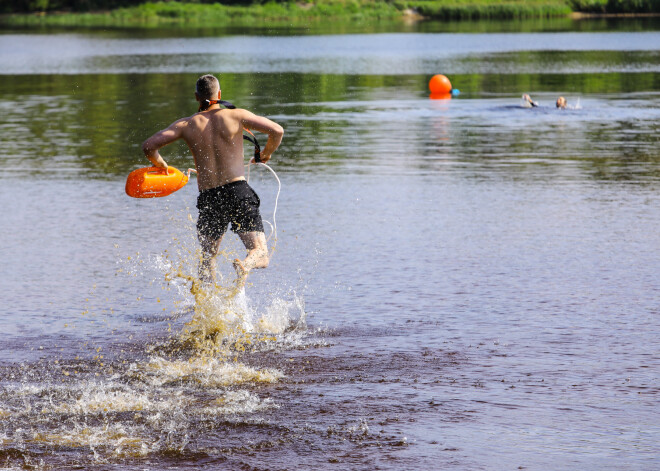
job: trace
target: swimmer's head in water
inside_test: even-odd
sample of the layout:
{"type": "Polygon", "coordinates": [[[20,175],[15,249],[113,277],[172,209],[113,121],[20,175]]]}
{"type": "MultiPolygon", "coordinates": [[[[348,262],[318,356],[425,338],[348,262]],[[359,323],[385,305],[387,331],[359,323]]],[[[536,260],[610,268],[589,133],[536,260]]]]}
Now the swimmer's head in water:
{"type": "Polygon", "coordinates": [[[220,91],[220,85],[218,79],[214,76],[210,74],[201,76],[197,81],[196,86],[196,94],[200,100],[214,100],[218,99],[218,94],[220,91]]]}
{"type": "Polygon", "coordinates": [[[556,107],[560,109],[565,109],[567,105],[566,99],[562,96],[561,96],[557,99],[556,103],[556,107]]]}

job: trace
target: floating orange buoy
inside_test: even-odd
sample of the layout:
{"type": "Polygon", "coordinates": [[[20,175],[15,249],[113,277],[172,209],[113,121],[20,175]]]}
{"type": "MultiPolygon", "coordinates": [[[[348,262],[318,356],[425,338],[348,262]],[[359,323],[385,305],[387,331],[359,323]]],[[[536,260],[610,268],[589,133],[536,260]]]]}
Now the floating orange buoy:
{"type": "Polygon", "coordinates": [[[429,82],[429,88],[431,92],[432,99],[434,95],[444,95],[452,93],[452,86],[449,80],[446,76],[439,74],[432,76],[429,82]]]}
{"type": "Polygon", "coordinates": [[[167,167],[167,174],[164,169],[156,167],[145,167],[132,171],[129,175],[126,182],[126,194],[135,198],[145,198],[164,197],[180,189],[188,183],[189,176],[173,167],[167,167]]]}

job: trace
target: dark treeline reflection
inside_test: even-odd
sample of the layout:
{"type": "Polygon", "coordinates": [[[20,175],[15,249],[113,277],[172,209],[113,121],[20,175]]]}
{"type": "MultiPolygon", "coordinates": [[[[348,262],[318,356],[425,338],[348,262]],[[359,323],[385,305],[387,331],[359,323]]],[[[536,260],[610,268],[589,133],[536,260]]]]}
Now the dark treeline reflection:
{"type": "Polygon", "coordinates": [[[381,20],[377,21],[333,21],[306,19],[303,24],[287,22],[243,25],[239,24],[217,25],[213,24],[195,25],[165,25],[134,27],[109,27],[101,29],[97,27],[43,25],[45,26],[6,26],[5,31],[23,32],[32,34],[73,33],[86,33],[93,31],[94,35],[115,38],[129,37],[134,38],[205,37],[218,37],[228,35],[253,35],[268,36],[334,34],[365,34],[402,32],[437,33],[510,33],[533,32],[614,32],[652,31],[660,29],[660,19],[656,16],[644,17],[573,18],[569,17],[527,18],[506,20],[436,21],[409,22],[381,20]]]}
{"type": "MultiPolygon", "coordinates": [[[[556,93],[571,93],[585,97],[607,94],[608,103],[615,103],[618,95],[636,93],[640,108],[648,105],[638,96],[660,90],[660,80],[656,73],[465,75],[451,76],[462,91],[461,98],[452,103],[451,110],[430,108],[427,96],[427,76],[324,75],[314,74],[225,74],[220,76],[224,99],[281,122],[287,133],[277,158],[278,169],[288,171],[313,166],[323,172],[335,167],[348,166],[354,171],[387,154],[390,159],[411,159],[404,165],[424,171],[433,171],[435,160],[486,163],[501,155],[521,161],[514,171],[520,171],[523,160],[531,158],[577,161],[584,172],[598,179],[629,179],[631,174],[657,178],[653,163],[660,159],[654,143],[658,125],[612,111],[571,123],[541,122],[535,127],[527,126],[528,121],[516,108],[513,114],[493,115],[491,123],[483,116],[491,98],[508,99],[515,108],[522,92],[535,91],[554,97],[556,93]],[[539,153],[540,143],[559,140],[556,150],[539,153]]],[[[140,148],[142,140],[178,118],[197,112],[193,92],[197,74],[119,74],[105,75],[0,76],[0,144],[0,173],[6,176],[68,178],[84,174],[94,178],[121,179],[135,167],[147,165],[140,148]]],[[[162,152],[171,165],[184,169],[192,165],[187,148],[180,142],[162,152]]]]}
{"type": "MultiPolygon", "coordinates": [[[[194,85],[198,74],[94,75],[0,76],[0,105],[3,112],[0,127],[3,131],[0,140],[4,149],[0,156],[4,172],[28,170],[46,175],[58,170],[66,172],[81,170],[98,177],[122,175],[131,168],[148,163],[142,155],[140,143],[153,133],[177,119],[197,112],[197,104],[194,98],[194,85]]],[[[366,76],[337,76],[286,74],[220,74],[224,98],[239,106],[267,116],[287,114],[301,114],[307,102],[334,101],[358,96],[353,90],[376,87],[385,87],[399,81],[393,78],[366,76]]],[[[295,128],[300,127],[310,131],[312,135],[331,132],[334,124],[327,126],[318,121],[292,123],[280,153],[290,160],[305,158],[300,152],[291,152],[291,149],[315,148],[314,142],[303,143],[295,128]]],[[[182,143],[168,147],[162,154],[168,155],[170,164],[184,167],[192,163],[186,146],[182,143]]]]}

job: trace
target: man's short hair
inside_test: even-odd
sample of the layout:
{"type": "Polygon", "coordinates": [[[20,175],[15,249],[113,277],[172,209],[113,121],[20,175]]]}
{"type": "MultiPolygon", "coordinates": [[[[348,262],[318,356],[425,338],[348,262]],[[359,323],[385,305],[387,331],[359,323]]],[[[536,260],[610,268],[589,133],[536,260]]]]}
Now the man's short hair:
{"type": "Polygon", "coordinates": [[[210,74],[201,76],[197,81],[196,86],[196,92],[200,98],[208,100],[217,99],[220,89],[220,85],[218,79],[214,76],[210,74]]]}

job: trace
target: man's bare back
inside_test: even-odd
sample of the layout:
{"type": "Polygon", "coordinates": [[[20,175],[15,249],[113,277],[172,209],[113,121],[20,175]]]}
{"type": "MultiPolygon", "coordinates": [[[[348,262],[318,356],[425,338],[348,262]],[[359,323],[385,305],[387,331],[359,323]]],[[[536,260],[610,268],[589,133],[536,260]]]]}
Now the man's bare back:
{"type": "Polygon", "coordinates": [[[234,265],[240,281],[244,282],[248,272],[253,268],[266,268],[269,262],[268,251],[258,208],[258,196],[255,201],[249,192],[256,196],[251,188],[241,189],[241,193],[228,187],[245,179],[243,144],[243,129],[259,131],[268,134],[268,140],[261,153],[261,162],[267,162],[282,141],[283,128],[275,122],[242,109],[222,109],[218,103],[221,95],[219,83],[215,77],[208,75],[198,79],[195,96],[200,105],[200,111],[192,116],[177,120],[167,128],[158,132],[146,140],[142,146],[146,157],[157,167],[167,169],[167,164],[157,150],[181,138],[186,142],[193,156],[198,174],[200,217],[198,223],[198,234],[203,254],[199,277],[207,282],[215,280],[216,258],[222,238],[229,222],[248,250],[248,256],[243,260],[235,260],[234,265]],[[226,213],[231,200],[235,206],[239,201],[240,212],[247,214],[231,214],[236,217],[230,221],[216,206],[221,206],[226,213]],[[211,191],[215,192],[212,206],[205,203],[200,208],[200,200],[209,201],[211,191]]]}
{"type": "Polygon", "coordinates": [[[193,156],[198,174],[198,186],[200,191],[221,186],[231,182],[243,179],[245,174],[243,144],[243,128],[269,134],[269,140],[261,155],[262,162],[268,161],[272,153],[279,145],[283,132],[281,126],[266,118],[255,115],[247,110],[239,109],[221,109],[219,104],[214,104],[207,110],[179,120],[150,138],[143,145],[144,152],[156,167],[166,168],[165,162],[159,162],[160,155],[157,149],[182,138],[187,144],[193,156]]]}

